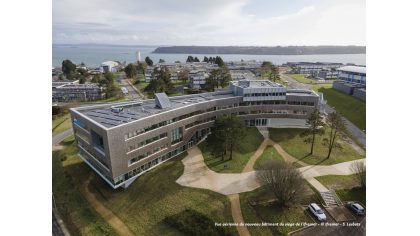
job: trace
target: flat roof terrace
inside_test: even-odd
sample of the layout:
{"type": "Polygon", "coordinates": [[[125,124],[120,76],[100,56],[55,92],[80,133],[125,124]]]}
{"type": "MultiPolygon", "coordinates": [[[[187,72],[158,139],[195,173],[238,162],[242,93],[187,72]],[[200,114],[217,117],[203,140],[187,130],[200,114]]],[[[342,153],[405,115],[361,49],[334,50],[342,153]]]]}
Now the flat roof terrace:
{"type": "Polygon", "coordinates": [[[222,92],[206,93],[173,97],[169,99],[170,105],[165,108],[158,107],[154,99],[145,100],[141,100],[133,102],[129,102],[109,104],[76,108],[75,110],[83,115],[108,128],[114,127],[126,123],[138,120],[156,114],[188,106],[194,104],[234,97],[233,93],[230,91],[220,91],[222,92]]]}

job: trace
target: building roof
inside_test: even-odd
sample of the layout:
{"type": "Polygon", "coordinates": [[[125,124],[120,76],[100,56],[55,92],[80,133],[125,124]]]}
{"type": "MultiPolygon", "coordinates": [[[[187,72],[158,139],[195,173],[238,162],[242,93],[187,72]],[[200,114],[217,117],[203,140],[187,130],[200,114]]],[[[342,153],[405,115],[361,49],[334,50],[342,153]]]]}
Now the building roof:
{"type": "Polygon", "coordinates": [[[350,72],[355,73],[366,74],[366,67],[360,66],[345,66],[343,67],[342,67],[335,69],[339,71],[350,72]]]}
{"type": "Polygon", "coordinates": [[[171,107],[171,103],[166,93],[156,93],[155,96],[155,102],[158,107],[162,108],[162,109],[171,107]]]}
{"type": "Polygon", "coordinates": [[[281,85],[268,80],[238,80],[240,81],[235,81],[231,82],[233,85],[244,88],[273,88],[284,87],[281,85]]]}
{"type": "Polygon", "coordinates": [[[106,62],[102,62],[101,65],[102,66],[104,66],[115,67],[119,65],[118,62],[112,61],[104,61],[106,62]]]}

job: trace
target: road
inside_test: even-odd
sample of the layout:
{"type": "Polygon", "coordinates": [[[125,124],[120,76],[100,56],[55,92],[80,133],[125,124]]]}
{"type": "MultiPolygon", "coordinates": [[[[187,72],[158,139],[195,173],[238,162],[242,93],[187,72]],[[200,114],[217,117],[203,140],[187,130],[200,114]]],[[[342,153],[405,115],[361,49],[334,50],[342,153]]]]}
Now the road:
{"type": "Polygon", "coordinates": [[[134,87],[129,81],[125,76],[120,76],[117,80],[121,87],[125,87],[127,89],[128,93],[128,94],[125,95],[126,98],[135,99],[144,99],[144,95],[137,91],[134,87]]]}
{"type": "MultiPolygon", "coordinates": [[[[348,132],[353,138],[357,140],[359,144],[361,144],[365,149],[366,145],[366,134],[351,122],[343,116],[343,120],[345,121],[347,128],[348,132]]],[[[298,89],[311,89],[312,85],[308,84],[304,84],[297,81],[283,73],[281,73],[281,79],[282,79],[288,82],[288,86],[291,88],[298,89]]],[[[327,104],[325,106],[325,112],[330,113],[334,112],[335,110],[327,104]]]]}
{"type": "Polygon", "coordinates": [[[71,128],[69,129],[68,129],[60,133],[59,133],[52,137],[52,146],[58,145],[59,143],[72,134],[73,134],[73,129],[71,128]]]}

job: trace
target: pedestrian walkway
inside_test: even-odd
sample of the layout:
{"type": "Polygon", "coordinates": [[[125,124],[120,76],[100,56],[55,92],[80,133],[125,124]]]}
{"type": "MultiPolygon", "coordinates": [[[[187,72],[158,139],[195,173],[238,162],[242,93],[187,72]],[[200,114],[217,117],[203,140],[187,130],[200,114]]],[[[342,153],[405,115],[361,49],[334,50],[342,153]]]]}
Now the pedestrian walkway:
{"type": "Polygon", "coordinates": [[[198,147],[194,147],[188,150],[188,154],[182,161],[185,167],[184,172],[176,181],[179,184],[183,186],[206,189],[226,195],[251,191],[259,187],[260,185],[257,180],[256,172],[254,171],[243,173],[218,173],[209,169],[205,163],[201,152],[198,147]]]}
{"type": "Polygon", "coordinates": [[[247,236],[251,235],[246,226],[240,226],[241,223],[245,223],[245,222],[242,215],[240,204],[239,194],[231,194],[233,195],[228,195],[231,205],[231,211],[232,217],[235,223],[239,224],[238,225],[236,228],[240,236],[247,236]]]}

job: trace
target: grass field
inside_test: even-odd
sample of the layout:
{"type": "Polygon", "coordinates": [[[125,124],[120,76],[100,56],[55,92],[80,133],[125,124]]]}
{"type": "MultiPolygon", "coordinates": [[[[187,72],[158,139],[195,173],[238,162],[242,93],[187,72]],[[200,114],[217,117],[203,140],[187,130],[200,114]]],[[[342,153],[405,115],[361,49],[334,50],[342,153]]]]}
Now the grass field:
{"type": "Polygon", "coordinates": [[[262,165],[268,160],[275,160],[284,161],[283,157],[281,156],[273,146],[269,145],[265,148],[265,149],[263,153],[261,155],[257,160],[254,165],[254,169],[257,170],[261,169],[262,165]]]}
{"type": "Polygon", "coordinates": [[[316,177],[316,179],[324,185],[329,188],[335,189],[336,193],[342,201],[358,201],[366,205],[366,189],[359,187],[359,183],[357,181],[354,177],[354,175],[343,176],[339,175],[328,175],[324,176],[316,177]]]}
{"type": "MultiPolygon", "coordinates": [[[[257,128],[253,127],[248,127],[246,130],[246,136],[240,140],[238,147],[233,151],[233,160],[221,160],[221,158],[214,158],[211,154],[206,141],[204,141],[198,145],[203,154],[204,160],[208,167],[214,171],[224,173],[240,173],[243,169],[249,159],[257,149],[262,142],[263,141],[263,137],[260,133],[257,128]]],[[[228,155],[225,159],[229,159],[228,155]]]]}
{"type": "Polygon", "coordinates": [[[325,186],[328,188],[335,189],[350,189],[358,186],[358,183],[354,175],[325,175],[327,176],[324,176],[314,177],[325,186]]]}
{"type": "Polygon", "coordinates": [[[366,206],[366,188],[356,187],[355,188],[347,189],[340,189],[336,190],[336,193],[341,200],[342,201],[356,201],[360,202],[364,205],[366,206]]]}
{"type": "Polygon", "coordinates": [[[269,128],[270,138],[274,141],[279,143],[284,149],[288,153],[298,159],[308,164],[314,165],[318,164],[325,165],[329,165],[352,160],[364,158],[364,157],[356,152],[350,144],[344,143],[344,141],[340,139],[337,141],[341,144],[342,148],[334,148],[329,159],[326,158],[328,152],[328,148],[322,144],[322,138],[324,137],[317,136],[315,142],[314,151],[314,155],[309,155],[310,149],[310,144],[304,143],[304,138],[300,137],[300,133],[304,131],[301,129],[279,129],[269,128]]]}
{"type": "MultiPolygon", "coordinates": [[[[312,220],[305,212],[303,207],[312,202],[319,202],[319,201],[316,195],[308,185],[306,195],[298,205],[288,208],[281,208],[273,204],[263,203],[274,198],[273,194],[264,188],[262,187],[250,192],[242,193],[240,194],[241,210],[243,215],[244,221],[249,223],[274,222],[292,223],[303,222],[312,223],[312,220]],[[251,206],[249,202],[256,202],[255,206],[251,206]]],[[[290,232],[298,229],[301,227],[293,226],[294,227],[289,226],[287,227],[248,227],[248,229],[252,235],[286,235],[290,232]]]]}
{"type": "Polygon", "coordinates": [[[286,74],[291,77],[297,81],[301,83],[311,84],[316,83],[316,81],[311,79],[305,78],[307,77],[303,74],[286,74]]]}
{"type": "Polygon", "coordinates": [[[359,128],[362,130],[366,130],[366,102],[352,96],[333,89],[332,86],[315,86],[311,88],[316,91],[324,93],[324,99],[327,100],[327,104],[334,108],[334,109],[340,113],[359,128]]]}
{"type": "Polygon", "coordinates": [[[72,127],[70,115],[69,113],[62,116],[52,120],[52,133],[53,137],[54,135],[64,131],[71,128],[72,127]]]}
{"type": "MultiPolygon", "coordinates": [[[[217,193],[206,190],[183,187],[174,182],[183,172],[182,155],[162,164],[148,173],[142,176],[138,179],[126,190],[121,189],[113,190],[101,179],[95,175],[95,178],[90,186],[92,190],[96,193],[97,198],[102,201],[105,206],[111,210],[137,235],[183,235],[163,222],[164,217],[181,213],[187,209],[191,209],[204,215],[215,222],[232,222],[230,210],[230,203],[226,197],[217,193]]],[[[236,229],[232,227],[230,230],[233,235],[236,235],[236,229]]]]}
{"type": "MultiPolygon", "coordinates": [[[[53,190],[59,210],[64,219],[66,224],[73,235],[117,235],[114,231],[90,206],[82,194],[82,185],[89,175],[94,175],[89,188],[101,202],[125,223],[135,235],[182,235],[182,233],[166,224],[163,220],[166,216],[174,215],[189,209],[199,212],[215,222],[233,222],[230,211],[230,203],[225,196],[206,190],[183,187],[174,182],[183,172],[182,158],[186,153],[164,163],[142,176],[132,183],[128,189],[112,189],[85,164],[76,156],[77,152],[73,139],[64,141],[66,148],[60,151],[53,152],[53,190]],[[65,159],[62,163],[61,159],[65,159]]],[[[228,229],[232,235],[237,235],[236,229],[232,227],[228,229]]]]}
{"type": "Polygon", "coordinates": [[[65,222],[66,226],[72,235],[118,235],[96,212],[89,204],[82,193],[82,181],[85,180],[92,171],[89,167],[81,162],[80,158],[77,157],[77,149],[73,144],[74,140],[73,136],[62,142],[69,147],[52,153],[52,188],[57,208],[65,222]]]}

